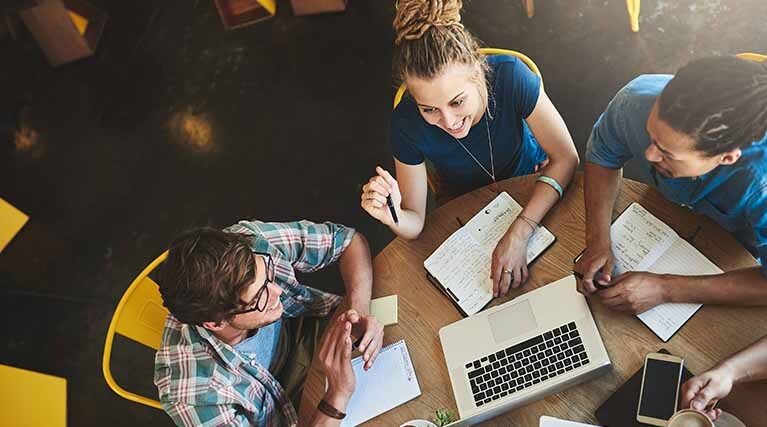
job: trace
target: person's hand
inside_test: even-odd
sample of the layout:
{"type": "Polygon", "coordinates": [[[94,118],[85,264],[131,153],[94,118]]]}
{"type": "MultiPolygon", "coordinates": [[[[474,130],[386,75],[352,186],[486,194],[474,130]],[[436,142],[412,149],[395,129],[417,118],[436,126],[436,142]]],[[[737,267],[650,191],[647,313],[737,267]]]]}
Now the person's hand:
{"type": "Polygon", "coordinates": [[[338,317],[337,321],[342,322],[347,321],[352,324],[352,335],[353,339],[360,339],[358,350],[363,353],[363,359],[365,360],[364,369],[366,370],[370,369],[375,361],[382,347],[384,332],[384,328],[382,323],[378,321],[376,317],[371,315],[361,315],[352,309],[343,313],[338,317]]]}
{"type": "Polygon", "coordinates": [[[376,170],[377,175],[370,178],[367,184],[362,187],[361,202],[361,207],[373,217],[385,225],[394,227],[395,223],[387,204],[386,196],[391,195],[393,204],[398,215],[401,210],[400,206],[402,198],[397,181],[394,178],[389,172],[378,166],[376,170]]]}
{"type": "Polygon", "coordinates": [[[325,396],[327,401],[340,411],[344,411],[355,389],[356,379],[351,363],[352,343],[351,333],[352,325],[350,321],[331,321],[328,327],[319,351],[320,366],[328,381],[328,389],[325,396]]]}
{"type": "Polygon", "coordinates": [[[526,257],[528,240],[533,231],[532,226],[521,220],[513,222],[510,228],[499,241],[494,250],[492,255],[491,268],[491,276],[493,283],[493,297],[506,295],[510,287],[517,288],[528,280],[528,273],[526,257]]]}
{"type": "Polygon", "coordinates": [[[612,309],[630,312],[634,314],[638,314],[648,310],[662,303],[666,302],[667,299],[662,275],[645,272],[627,272],[619,276],[612,281],[610,287],[606,289],[600,290],[597,294],[605,305],[612,309]]]}
{"type": "Polygon", "coordinates": [[[691,408],[703,411],[715,422],[721,413],[721,409],[705,409],[712,405],[718,400],[722,399],[728,395],[732,389],[734,378],[734,373],[728,369],[723,367],[718,367],[692,378],[683,384],[682,389],[682,408],[691,408]]]}
{"type": "Polygon", "coordinates": [[[610,284],[614,261],[614,257],[610,247],[611,245],[609,241],[602,244],[588,246],[581,257],[572,269],[577,272],[583,275],[583,279],[578,281],[577,288],[580,293],[587,296],[597,291],[594,281],[594,276],[598,271],[602,270],[602,277],[599,281],[599,285],[606,286],[610,284]]]}

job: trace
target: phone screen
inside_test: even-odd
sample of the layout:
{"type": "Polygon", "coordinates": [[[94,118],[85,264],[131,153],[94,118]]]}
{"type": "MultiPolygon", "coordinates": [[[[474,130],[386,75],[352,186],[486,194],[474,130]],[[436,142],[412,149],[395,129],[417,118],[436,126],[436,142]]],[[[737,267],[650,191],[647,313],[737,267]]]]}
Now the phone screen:
{"type": "Polygon", "coordinates": [[[646,362],[642,392],[640,398],[639,411],[639,415],[666,420],[668,420],[674,413],[676,409],[677,392],[679,385],[680,378],[681,364],[674,362],[648,358],[646,362]]]}

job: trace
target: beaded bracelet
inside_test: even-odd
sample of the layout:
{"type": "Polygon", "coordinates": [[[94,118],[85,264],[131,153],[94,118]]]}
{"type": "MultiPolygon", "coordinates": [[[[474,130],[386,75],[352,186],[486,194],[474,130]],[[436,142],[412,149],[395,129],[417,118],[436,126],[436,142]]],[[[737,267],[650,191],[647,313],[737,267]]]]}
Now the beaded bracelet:
{"type": "Polygon", "coordinates": [[[543,175],[542,175],[538,177],[536,181],[545,183],[551,186],[558,194],[560,199],[563,195],[563,190],[560,184],[554,179],[550,177],[543,175]]]}

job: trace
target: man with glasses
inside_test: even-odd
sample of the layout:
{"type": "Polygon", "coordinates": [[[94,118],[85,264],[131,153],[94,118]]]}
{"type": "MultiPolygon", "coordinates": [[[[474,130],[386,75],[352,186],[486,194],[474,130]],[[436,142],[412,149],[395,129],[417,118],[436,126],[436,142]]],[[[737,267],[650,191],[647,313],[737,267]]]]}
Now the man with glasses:
{"type": "Polygon", "coordinates": [[[155,362],[155,381],[163,407],[178,426],[246,425],[296,425],[298,404],[307,372],[316,351],[328,381],[328,389],[313,418],[312,425],[339,425],[355,387],[355,379],[351,364],[352,342],[362,351],[366,370],[374,363],[382,344],[383,327],[369,312],[372,283],[372,268],[368,243],[361,234],[345,226],[329,223],[318,224],[305,221],[286,223],[266,223],[258,221],[242,221],[222,231],[209,228],[194,229],[177,237],[170,246],[168,258],[162,268],[159,284],[165,305],[170,311],[155,362]],[[346,290],[345,298],[305,286],[296,276],[296,272],[313,272],[337,261],[346,290]],[[339,316],[331,320],[328,315],[340,303],[344,308],[339,316]],[[319,337],[325,331],[321,347],[319,337]]]}

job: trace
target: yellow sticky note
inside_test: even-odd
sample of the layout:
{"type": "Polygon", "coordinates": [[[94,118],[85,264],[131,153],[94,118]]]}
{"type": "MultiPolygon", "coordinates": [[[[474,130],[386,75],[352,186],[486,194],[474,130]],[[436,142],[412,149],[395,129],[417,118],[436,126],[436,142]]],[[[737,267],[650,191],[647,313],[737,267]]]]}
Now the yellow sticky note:
{"type": "Polygon", "coordinates": [[[71,11],[68,11],[71,19],[75,25],[81,35],[85,34],[88,24],[88,20],[76,13],[71,11]]]}
{"type": "Polygon", "coordinates": [[[391,296],[382,297],[371,300],[370,309],[371,314],[374,316],[385,326],[393,325],[398,323],[398,300],[397,295],[389,295],[391,296]]]}
{"type": "Polygon", "coordinates": [[[24,225],[28,221],[29,217],[12,205],[0,197],[0,251],[2,251],[24,225]]]}

